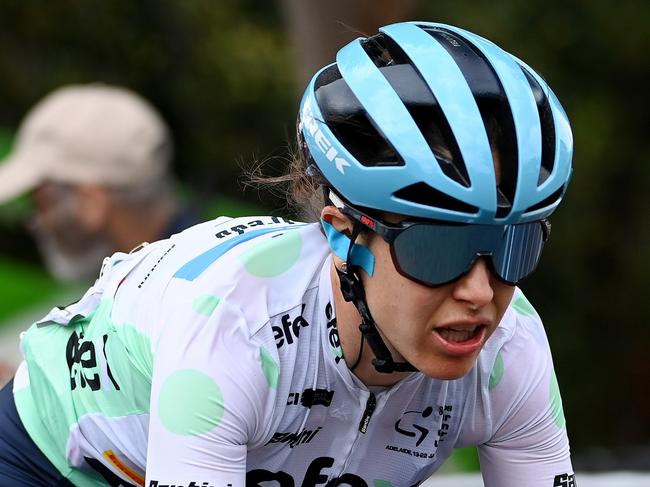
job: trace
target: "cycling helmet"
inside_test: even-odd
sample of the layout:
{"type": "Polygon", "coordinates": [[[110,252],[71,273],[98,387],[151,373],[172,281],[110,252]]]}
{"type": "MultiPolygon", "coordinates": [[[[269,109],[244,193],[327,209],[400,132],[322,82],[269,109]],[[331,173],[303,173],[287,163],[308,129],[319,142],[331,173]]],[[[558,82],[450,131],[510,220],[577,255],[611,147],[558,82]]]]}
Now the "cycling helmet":
{"type": "Polygon", "coordinates": [[[572,135],[567,117],[557,98],[542,78],[526,64],[482,37],[453,26],[423,22],[403,22],[380,28],[377,35],[352,41],[338,52],[336,62],[320,70],[309,83],[301,103],[298,128],[299,141],[312,169],[316,167],[335,190],[351,205],[425,219],[484,224],[509,224],[544,219],[553,212],[562,198],[571,175],[572,135]],[[497,169],[492,154],[498,153],[497,169]]]}

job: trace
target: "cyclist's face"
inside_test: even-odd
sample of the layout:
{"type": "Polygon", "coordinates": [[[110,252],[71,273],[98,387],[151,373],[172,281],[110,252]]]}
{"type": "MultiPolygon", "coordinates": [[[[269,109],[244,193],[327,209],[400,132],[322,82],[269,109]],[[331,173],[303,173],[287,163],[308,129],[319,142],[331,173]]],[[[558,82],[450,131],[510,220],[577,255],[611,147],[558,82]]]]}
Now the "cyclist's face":
{"type": "Polygon", "coordinates": [[[361,272],[369,307],[379,329],[396,359],[406,360],[428,376],[441,379],[455,379],[463,376],[474,366],[476,359],[486,340],[496,329],[512,298],[515,287],[499,281],[489,268],[484,258],[478,259],[469,272],[454,282],[437,287],[427,287],[408,279],[397,272],[391,258],[389,245],[380,237],[372,236],[367,243],[376,259],[375,270],[372,278],[361,272]]]}
{"type": "MultiPolygon", "coordinates": [[[[376,260],[372,277],[360,270],[369,309],[395,361],[407,361],[424,373],[438,379],[455,379],[464,376],[474,365],[480,351],[501,320],[513,296],[514,287],[499,281],[489,268],[484,258],[479,258],[467,273],[455,281],[438,287],[427,287],[405,277],[395,268],[388,243],[377,235],[363,233],[356,241],[369,247],[376,260]]],[[[337,306],[341,342],[350,366],[356,359],[360,336],[358,330],[359,317],[352,303],[344,303],[339,291],[337,306]]],[[[366,344],[361,363],[355,371],[365,382],[385,385],[399,379],[399,374],[377,376],[370,362],[372,355],[366,344]]],[[[322,217],[340,232],[350,234],[352,226],[351,220],[331,205],[323,210],[322,217]]],[[[389,221],[397,222],[401,218],[387,217],[389,221]]],[[[336,265],[341,266],[341,259],[335,258],[336,265]]]]}

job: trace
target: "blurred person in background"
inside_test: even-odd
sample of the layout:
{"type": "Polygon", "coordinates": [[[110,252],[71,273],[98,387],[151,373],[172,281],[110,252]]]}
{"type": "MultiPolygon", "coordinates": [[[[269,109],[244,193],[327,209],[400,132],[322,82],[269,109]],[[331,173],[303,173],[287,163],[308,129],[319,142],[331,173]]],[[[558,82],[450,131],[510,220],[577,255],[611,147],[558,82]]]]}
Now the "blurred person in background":
{"type": "Polygon", "coordinates": [[[94,278],[103,258],[117,251],[127,252],[143,242],[157,240],[178,232],[199,220],[178,202],[174,192],[174,182],[170,172],[173,147],[169,131],[161,117],[150,104],[138,95],[124,88],[95,83],[62,87],[51,93],[30,110],[19,128],[14,149],[0,166],[0,205],[24,193],[30,193],[35,209],[28,226],[36,241],[48,270],[60,281],[87,281],[94,278]]]}
{"type": "MultiPolygon", "coordinates": [[[[127,252],[142,243],[167,237],[197,222],[198,218],[178,200],[175,194],[175,183],[170,172],[173,149],[170,133],[164,121],[154,108],[140,96],[125,88],[96,83],[65,86],[54,91],[33,107],[25,117],[19,128],[14,149],[0,165],[0,205],[28,193],[35,209],[28,222],[28,227],[34,237],[48,271],[58,280],[64,282],[87,282],[94,278],[104,257],[118,251],[127,252]]],[[[23,327],[14,325],[2,329],[0,336],[0,386],[9,380],[19,361],[18,336],[23,327]]]]}

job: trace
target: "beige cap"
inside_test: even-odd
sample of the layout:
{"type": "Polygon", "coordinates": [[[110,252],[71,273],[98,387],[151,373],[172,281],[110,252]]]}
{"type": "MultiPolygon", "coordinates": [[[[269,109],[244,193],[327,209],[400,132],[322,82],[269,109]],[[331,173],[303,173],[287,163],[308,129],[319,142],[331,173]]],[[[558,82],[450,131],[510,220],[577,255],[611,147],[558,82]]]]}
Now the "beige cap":
{"type": "Polygon", "coordinates": [[[160,116],[144,99],[127,89],[98,84],[66,86],[51,93],[30,110],[19,128],[13,151],[0,165],[0,204],[33,189],[45,180],[67,183],[95,183],[116,187],[133,186],[162,177],[168,169],[172,151],[172,145],[168,130],[160,116]]]}

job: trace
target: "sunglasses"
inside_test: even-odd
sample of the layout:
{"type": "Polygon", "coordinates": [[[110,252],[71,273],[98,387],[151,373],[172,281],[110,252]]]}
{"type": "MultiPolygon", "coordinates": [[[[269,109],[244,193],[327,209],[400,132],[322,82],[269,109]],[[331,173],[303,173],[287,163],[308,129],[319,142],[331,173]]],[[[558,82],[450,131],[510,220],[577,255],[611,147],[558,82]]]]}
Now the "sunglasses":
{"type": "Polygon", "coordinates": [[[467,273],[479,257],[486,257],[495,275],[502,281],[511,285],[515,285],[531,274],[537,267],[544,244],[550,234],[550,223],[546,219],[527,223],[504,225],[458,224],[403,221],[399,223],[389,223],[370,216],[346,204],[330,190],[330,199],[340,210],[383,238],[390,246],[392,260],[398,272],[407,278],[427,286],[438,286],[452,282],[467,273]]]}

